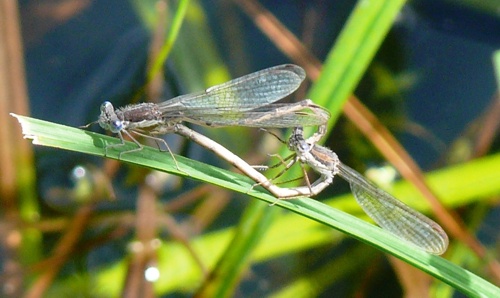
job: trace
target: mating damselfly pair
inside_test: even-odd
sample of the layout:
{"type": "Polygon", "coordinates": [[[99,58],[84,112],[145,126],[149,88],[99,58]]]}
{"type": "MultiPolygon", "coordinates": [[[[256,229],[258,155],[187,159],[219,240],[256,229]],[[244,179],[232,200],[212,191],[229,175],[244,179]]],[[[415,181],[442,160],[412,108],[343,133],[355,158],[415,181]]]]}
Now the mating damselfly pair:
{"type": "Polygon", "coordinates": [[[448,246],[448,237],[441,227],[435,222],[401,202],[365,179],[361,174],[340,162],[336,154],[329,149],[317,144],[326,131],[326,124],[330,116],[327,110],[307,99],[294,103],[275,103],[297,90],[305,78],[305,72],[300,66],[286,64],[265,69],[209,88],[201,92],[179,96],[158,104],[150,103],[135,104],[115,109],[109,101],[101,104],[101,113],[97,122],[101,127],[119,135],[121,143],[106,146],[105,151],[125,145],[123,135],[129,136],[137,146],[135,149],[121,152],[118,156],[143,149],[142,145],[134,138],[132,134],[154,139],[158,144],[162,143],[170,151],[165,141],[157,136],[168,133],[176,133],[192,140],[223,158],[269,191],[278,199],[289,199],[316,195],[333,182],[333,178],[337,175],[349,182],[352,192],[359,204],[369,216],[384,229],[430,253],[442,254],[448,246]],[[253,167],[224,147],[213,140],[185,126],[182,122],[186,122],[209,127],[238,126],[265,128],[294,128],[292,135],[288,138],[287,145],[294,155],[286,169],[298,161],[301,166],[307,165],[320,175],[319,179],[305,186],[290,188],[280,188],[253,167]],[[318,126],[318,132],[306,140],[303,135],[303,127],[318,126]]]}

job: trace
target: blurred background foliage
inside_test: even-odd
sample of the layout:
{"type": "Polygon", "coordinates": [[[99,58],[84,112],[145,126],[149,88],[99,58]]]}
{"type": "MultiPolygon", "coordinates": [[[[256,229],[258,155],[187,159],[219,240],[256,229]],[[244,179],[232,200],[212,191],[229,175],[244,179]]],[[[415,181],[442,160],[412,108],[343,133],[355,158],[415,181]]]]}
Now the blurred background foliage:
{"type": "MultiPolygon", "coordinates": [[[[257,297],[270,295],[287,297],[336,296],[399,297],[403,295],[461,296],[449,287],[331,229],[242,195],[195,181],[72,152],[36,147],[33,160],[19,133],[1,143],[12,148],[2,150],[4,169],[2,191],[2,269],[3,294],[13,296],[23,293],[30,297],[66,297],[72,295],[93,297],[140,296],[178,297],[219,293],[230,296],[257,297]],[[16,152],[22,156],[10,160],[5,152],[16,152]],[[8,171],[8,163],[14,163],[15,172],[8,171]]],[[[23,43],[27,95],[24,114],[75,127],[96,121],[102,101],[109,100],[116,106],[142,101],[158,101],[199,90],[266,67],[287,63],[305,64],[291,59],[276,45],[281,42],[269,38],[256,26],[247,1],[73,1],[26,1],[17,3],[23,43]]],[[[499,152],[498,126],[500,111],[492,54],[500,45],[499,5],[496,1],[414,0],[403,5],[391,27],[372,60],[369,56],[354,93],[393,134],[424,171],[445,168],[499,152]]],[[[295,35],[318,61],[328,61],[341,31],[345,38],[356,37],[345,31],[347,20],[364,1],[265,1],[259,3],[295,35]]],[[[479,239],[484,255],[455,240],[444,257],[498,285],[500,278],[497,271],[499,210],[496,204],[499,192],[485,195],[479,190],[463,201],[447,201],[466,223],[467,229],[479,239]]],[[[387,160],[348,118],[331,108],[335,122],[325,143],[347,164],[380,178],[387,160]]],[[[195,127],[253,164],[275,163],[266,154],[279,152],[281,144],[261,131],[241,128],[208,129],[195,127]]],[[[165,139],[176,153],[220,167],[230,167],[205,150],[170,134],[165,139]]],[[[324,201],[348,192],[346,183],[335,183],[317,198],[324,201]]],[[[22,113],[18,97],[2,94],[5,99],[1,111],[22,113]]],[[[339,199],[334,207],[363,216],[353,200],[339,199]]],[[[303,99],[311,82],[306,82],[291,100],[303,99]]],[[[10,10],[8,5],[1,7],[4,15],[10,10]]],[[[419,210],[429,212],[429,206],[419,206],[419,210]]],[[[331,105],[330,98],[321,105],[331,105]]]]}

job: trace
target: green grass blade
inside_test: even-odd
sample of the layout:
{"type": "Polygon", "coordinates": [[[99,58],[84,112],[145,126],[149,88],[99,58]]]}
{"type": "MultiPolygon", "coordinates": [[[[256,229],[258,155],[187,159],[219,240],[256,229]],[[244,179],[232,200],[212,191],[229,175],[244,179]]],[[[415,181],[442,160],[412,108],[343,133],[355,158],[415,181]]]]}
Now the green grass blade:
{"type": "MultiPolygon", "coordinates": [[[[159,52],[147,76],[147,82],[150,82],[164,67],[166,61],[170,54],[179,34],[180,30],[185,18],[190,2],[189,0],[180,0],[174,15],[171,23],[169,24],[170,28],[167,35],[166,39],[159,52]]],[[[138,3],[137,7],[142,7],[138,3]]]]}
{"type": "Polygon", "coordinates": [[[406,1],[402,0],[395,1],[359,1],[353,11],[325,62],[320,76],[308,93],[308,97],[329,110],[332,115],[329,124],[333,125],[340,113],[343,105],[358,84],[391,27],[399,11],[406,1]]]}
{"type": "MultiPolygon", "coordinates": [[[[279,206],[350,235],[357,239],[392,255],[420,269],[441,280],[468,295],[477,296],[495,297],[500,296],[500,289],[468,271],[440,257],[431,255],[401,241],[394,236],[371,224],[312,199],[296,199],[287,201],[277,201],[274,208],[279,206]]],[[[150,147],[146,147],[141,151],[124,155],[122,161],[199,180],[252,196],[269,203],[273,203],[277,200],[269,194],[257,188],[251,189],[253,182],[247,177],[179,156],[175,156],[182,171],[178,170],[169,154],[150,147]]],[[[74,128],[56,124],[36,119],[12,114],[21,124],[25,138],[32,139],[34,144],[91,154],[95,155],[104,156],[104,147],[108,144],[113,144],[120,141],[116,138],[102,135],[74,128]]],[[[117,151],[110,149],[108,153],[109,158],[117,159],[118,155],[117,151]]],[[[134,143],[128,142],[126,146],[120,150],[134,149],[134,143]]],[[[165,268],[165,276],[172,276],[169,272],[172,268],[165,268]]],[[[108,290],[117,284],[106,284],[108,290]]]]}
{"type": "Polygon", "coordinates": [[[498,50],[494,52],[492,56],[493,64],[494,67],[496,80],[497,88],[498,89],[500,90],[500,50],[498,50]]]}
{"type": "Polygon", "coordinates": [[[277,212],[266,212],[268,205],[261,202],[254,202],[246,208],[244,213],[239,223],[234,232],[234,236],[224,252],[218,263],[215,267],[214,273],[211,278],[205,281],[202,288],[196,294],[196,296],[203,297],[230,297],[235,292],[235,288],[239,285],[241,275],[251,263],[251,258],[256,246],[258,245],[274,217],[277,212]]]}

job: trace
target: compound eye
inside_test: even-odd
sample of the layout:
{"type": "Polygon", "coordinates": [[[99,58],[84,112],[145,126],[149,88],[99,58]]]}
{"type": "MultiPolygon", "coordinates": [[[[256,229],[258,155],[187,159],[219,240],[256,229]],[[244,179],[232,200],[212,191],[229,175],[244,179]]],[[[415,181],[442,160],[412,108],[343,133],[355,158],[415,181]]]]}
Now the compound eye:
{"type": "Polygon", "coordinates": [[[102,103],[100,108],[101,112],[101,113],[105,113],[109,114],[109,111],[113,111],[113,105],[108,101],[106,101],[102,103]]]}
{"type": "Polygon", "coordinates": [[[117,120],[113,122],[111,123],[113,123],[113,127],[111,127],[111,131],[115,133],[116,133],[122,130],[123,129],[123,125],[122,121],[117,120]]]}
{"type": "Polygon", "coordinates": [[[310,144],[304,142],[300,144],[299,149],[302,152],[307,152],[311,151],[312,148],[310,144]]]}

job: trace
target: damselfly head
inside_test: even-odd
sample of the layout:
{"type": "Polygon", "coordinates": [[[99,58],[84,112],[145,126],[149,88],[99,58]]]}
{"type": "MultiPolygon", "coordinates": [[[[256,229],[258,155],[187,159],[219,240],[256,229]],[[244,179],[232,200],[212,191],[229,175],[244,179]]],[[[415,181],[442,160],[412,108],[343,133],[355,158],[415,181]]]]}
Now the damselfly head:
{"type": "Polygon", "coordinates": [[[309,152],[313,149],[311,148],[315,145],[312,145],[306,142],[302,142],[298,144],[297,143],[296,150],[297,151],[302,154],[309,152]]]}
{"type": "Polygon", "coordinates": [[[119,120],[117,116],[113,106],[109,101],[105,101],[101,106],[100,109],[101,113],[97,122],[98,122],[101,127],[106,130],[109,130],[114,133],[118,133],[120,131],[124,128],[123,121],[119,120]]]}
{"type": "Polygon", "coordinates": [[[304,154],[310,151],[311,151],[312,148],[314,144],[310,144],[306,142],[303,136],[303,128],[301,127],[295,127],[292,132],[292,134],[289,139],[288,142],[288,148],[292,151],[294,151],[300,155],[304,154]]]}

